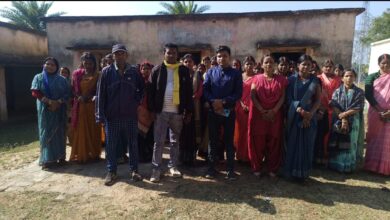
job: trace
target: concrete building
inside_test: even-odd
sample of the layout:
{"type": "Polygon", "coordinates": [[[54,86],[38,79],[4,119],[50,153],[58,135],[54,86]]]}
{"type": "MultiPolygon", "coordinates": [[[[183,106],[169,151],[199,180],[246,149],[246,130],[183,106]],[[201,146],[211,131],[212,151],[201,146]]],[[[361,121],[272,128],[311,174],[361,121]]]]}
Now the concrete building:
{"type": "Polygon", "coordinates": [[[371,43],[371,48],[369,65],[369,69],[368,74],[370,74],[375,73],[379,71],[378,59],[381,55],[386,53],[389,54],[390,54],[390,38],[387,39],[371,43]]]}
{"type": "Polygon", "coordinates": [[[42,71],[43,60],[48,54],[47,40],[46,33],[19,27],[8,23],[0,22],[0,107],[0,121],[4,121],[7,120],[9,116],[35,112],[35,101],[31,96],[30,88],[32,80],[35,74],[42,71]]]}
{"type": "Polygon", "coordinates": [[[123,43],[129,48],[129,63],[139,63],[146,59],[155,64],[162,62],[162,46],[169,42],[178,44],[180,55],[187,53],[193,54],[196,64],[203,56],[214,55],[217,45],[227,45],[231,47],[233,57],[241,59],[248,55],[252,55],[259,61],[264,54],[272,54],[277,58],[283,55],[296,60],[300,55],[305,53],[310,55],[320,63],[328,57],[333,59],[336,63],[340,63],[347,67],[351,65],[352,50],[356,16],[363,12],[364,8],[345,8],[343,9],[330,9],[268,12],[234,13],[220,13],[185,15],[116,16],[100,17],[48,17],[43,19],[47,22],[47,30],[49,54],[59,59],[61,63],[75,69],[79,64],[79,57],[83,51],[89,51],[93,53],[99,58],[110,52],[112,45],[116,43],[123,43]]]}

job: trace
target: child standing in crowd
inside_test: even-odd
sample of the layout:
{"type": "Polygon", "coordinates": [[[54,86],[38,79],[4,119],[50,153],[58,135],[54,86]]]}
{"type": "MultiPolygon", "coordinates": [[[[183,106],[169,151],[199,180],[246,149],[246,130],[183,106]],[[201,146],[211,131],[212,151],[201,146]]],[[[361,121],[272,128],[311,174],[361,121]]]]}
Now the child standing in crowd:
{"type": "MultiPolygon", "coordinates": [[[[72,143],[72,136],[71,121],[72,103],[71,96],[70,98],[66,103],[67,121],[66,131],[66,135],[68,139],[68,144],[72,143]]],[[[60,75],[65,78],[69,86],[70,88],[71,86],[71,74],[69,68],[65,67],[61,67],[60,71],[60,75]]]]}
{"type": "Polygon", "coordinates": [[[281,164],[283,137],[283,116],[282,107],[285,97],[285,88],[287,87],[288,81],[284,75],[274,75],[274,61],[272,57],[267,55],[261,61],[264,74],[257,75],[251,85],[251,94],[252,102],[250,107],[249,116],[248,136],[249,142],[249,154],[252,170],[255,176],[261,176],[263,159],[267,162],[268,173],[270,177],[275,177],[278,170],[281,164]]]}

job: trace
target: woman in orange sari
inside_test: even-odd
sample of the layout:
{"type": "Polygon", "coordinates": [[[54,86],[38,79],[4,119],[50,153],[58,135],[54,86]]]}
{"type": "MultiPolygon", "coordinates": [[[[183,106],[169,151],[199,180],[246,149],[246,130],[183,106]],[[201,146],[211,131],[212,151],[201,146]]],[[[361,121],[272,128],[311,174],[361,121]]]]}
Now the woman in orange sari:
{"type": "Polygon", "coordinates": [[[282,161],[283,125],[283,116],[282,107],[285,97],[285,90],[288,84],[286,77],[282,75],[274,75],[274,60],[270,55],[266,55],[261,61],[264,74],[257,75],[254,80],[251,87],[251,96],[252,100],[249,112],[248,132],[249,152],[249,157],[251,164],[252,170],[255,176],[260,176],[262,169],[264,158],[267,165],[269,177],[275,177],[282,161]]]}
{"type": "Polygon", "coordinates": [[[99,73],[97,69],[96,59],[90,52],[84,52],[81,58],[81,63],[80,68],[73,72],[72,82],[72,89],[74,97],[72,112],[72,117],[73,139],[71,144],[72,148],[71,152],[70,161],[86,162],[92,160],[96,160],[100,159],[101,149],[101,133],[100,126],[95,121],[95,98],[97,82],[99,77],[99,73]]]}
{"type": "Polygon", "coordinates": [[[243,90],[241,99],[237,103],[235,107],[236,114],[235,127],[234,141],[234,145],[236,152],[236,158],[238,161],[245,162],[249,161],[248,148],[248,117],[250,101],[251,100],[250,93],[251,87],[255,74],[254,70],[254,66],[256,63],[255,59],[251,56],[247,56],[243,61],[244,67],[244,73],[242,74],[243,80],[243,90]]]}
{"type": "Polygon", "coordinates": [[[333,94],[336,89],[340,86],[341,82],[341,78],[335,75],[333,70],[334,64],[332,60],[328,59],[323,62],[322,67],[322,74],[317,76],[320,80],[322,92],[321,97],[321,105],[317,113],[318,123],[316,142],[315,147],[314,154],[315,162],[318,164],[327,165],[328,161],[328,149],[329,135],[333,112],[333,108],[329,105],[333,94]]]}

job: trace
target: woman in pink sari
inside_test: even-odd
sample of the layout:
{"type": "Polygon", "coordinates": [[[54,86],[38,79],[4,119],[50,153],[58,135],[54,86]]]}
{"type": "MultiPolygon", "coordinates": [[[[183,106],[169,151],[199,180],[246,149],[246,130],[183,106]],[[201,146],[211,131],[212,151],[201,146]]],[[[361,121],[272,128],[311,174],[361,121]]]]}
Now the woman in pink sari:
{"type": "Polygon", "coordinates": [[[248,143],[247,139],[248,135],[248,120],[249,106],[251,98],[250,95],[251,85],[253,81],[255,74],[254,70],[254,66],[256,62],[252,56],[249,56],[244,59],[244,73],[242,74],[243,80],[243,90],[241,99],[237,103],[235,107],[236,115],[235,125],[234,144],[236,152],[236,156],[237,160],[244,162],[249,161],[248,150],[248,143]]]}
{"type": "Polygon", "coordinates": [[[328,151],[329,133],[332,119],[333,109],[329,104],[332,99],[332,96],[335,90],[340,86],[341,82],[341,78],[335,75],[333,70],[334,64],[332,60],[328,59],[322,63],[322,74],[317,76],[320,79],[322,92],[321,99],[321,105],[317,113],[318,121],[318,127],[315,147],[314,152],[314,157],[317,164],[327,165],[328,161],[328,151]]]}
{"type": "Polygon", "coordinates": [[[368,129],[366,138],[367,142],[365,164],[364,168],[370,171],[389,176],[390,174],[390,54],[383,54],[378,58],[378,62],[380,69],[377,73],[371,74],[368,76],[365,82],[365,96],[370,105],[368,112],[368,129]]]}
{"type": "Polygon", "coordinates": [[[269,175],[274,178],[281,164],[282,158],[283,126],[283,119],[282,106],[285,96],[285,90],[288,84],[286,77],[282,75],[274,75],[274,61],[272,57],[267,55],[261,61],[264,74],[257,75],[254,80],[251,87],[251,97],[252,101],[250,105],[248,128],[249,155],[250,163],[255,176],[260,176],[262,170],[263,158],[266,161],[269,175]]]}

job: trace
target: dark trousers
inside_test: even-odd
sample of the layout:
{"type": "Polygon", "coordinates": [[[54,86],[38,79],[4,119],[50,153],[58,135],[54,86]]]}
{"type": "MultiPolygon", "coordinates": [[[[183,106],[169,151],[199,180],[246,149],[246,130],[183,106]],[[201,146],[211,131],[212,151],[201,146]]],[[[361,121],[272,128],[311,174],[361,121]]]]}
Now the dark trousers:
{"type": "Polygon", "coordinates": [[[224,130],[223,137],[223,141],[226,147],[227,157],[227,171],[234,171],[234,157],[233,140],[234,136],[235,118],[235,112],[231,110],[229,117],[222,116],[217,114],[210,110],[208,113],[209,138],[208,156],[209,162],[209,168],[214,168],[216,163],[218,160],[218,144],[220,143],[219,138],[221,126],[224,130]]]}
{"type": "Polygon", "coordinates": [[[106,153],[107,167],[108,171],[112,172],[116,172],[117,168],[117,157],[118,147],[123,147],[119,145],[120,138],[122,137],[126,140],[127,146],[129,153],[129,165],[130,171],[138,171],[138,126],[138,120],[129,119],[127,120],[119,120],[109,121],[105,123],[106,141],[106,147],[105,149],[106,153]]]}

